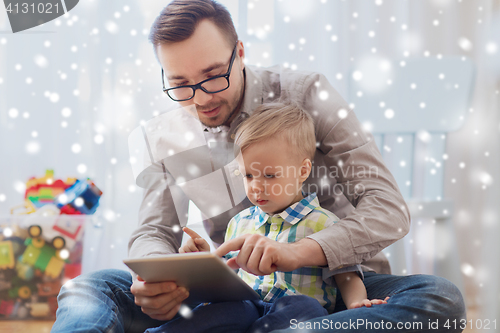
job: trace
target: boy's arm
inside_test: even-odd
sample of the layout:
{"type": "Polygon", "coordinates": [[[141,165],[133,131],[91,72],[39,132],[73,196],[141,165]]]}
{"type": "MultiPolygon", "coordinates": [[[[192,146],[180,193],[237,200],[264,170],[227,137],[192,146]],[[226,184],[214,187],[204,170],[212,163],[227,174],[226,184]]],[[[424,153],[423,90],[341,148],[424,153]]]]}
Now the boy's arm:
{"type": "Polygon", "coordinates": [[[348,309],[351,309],[365,306],[370,308],[372,304],[386,304],[388,297],[383,300],[376,299],[372,300],[368,300],[366,289],[361,279],[356,272],[349,272],[338,274],[334,276],[337,286],[340,291],[344,303],[348,309]]]}

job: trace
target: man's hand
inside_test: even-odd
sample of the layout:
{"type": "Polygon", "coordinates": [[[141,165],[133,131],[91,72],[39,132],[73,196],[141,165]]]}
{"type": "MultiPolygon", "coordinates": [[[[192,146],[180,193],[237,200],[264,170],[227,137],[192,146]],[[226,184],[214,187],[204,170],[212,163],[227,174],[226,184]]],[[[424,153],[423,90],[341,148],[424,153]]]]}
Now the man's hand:
{"type": "Polygon", "coordinates": [[[189,296],[189,292],[183,287],[178,287],[176,283],[172,282],[168,282],[148,283],[138,276],[137,280],[134,281],[131,287],[131,291],[135,298],[135,304],[141,307],[142,312],[157,320],[171,320],[177,313],[181,305],[181,302],[189,296]]]}
{"type": "Polygon", "coordinates": [[[187,234],[190,236],[190,237],[185,244],[180,248],[179,249],[179,253],[187,253],[191,252],[210,251],[210,246],[207,241],[206,241],[194,231],[190,228],[184,227],[182,230],[187,234]]]}
{"type": "Polygon", "coordinates": [[[215,255],[222,256],[231,251],[241,250],[237,257],[229,259],[227,263],[232,269],[236,269],[240,268],[252,274],[260,276],[270,274],[276,271],[291,271],[304,266],[324,265],[326,261],[323,251],[316,241],[309,239],[303,239],[295,243],[280,243],[261,235],[253,234],[245,234],[225,242],[215,251],[215,255]],[[315,258],[307,257],[308,254],[312,254],[315,258]]]}

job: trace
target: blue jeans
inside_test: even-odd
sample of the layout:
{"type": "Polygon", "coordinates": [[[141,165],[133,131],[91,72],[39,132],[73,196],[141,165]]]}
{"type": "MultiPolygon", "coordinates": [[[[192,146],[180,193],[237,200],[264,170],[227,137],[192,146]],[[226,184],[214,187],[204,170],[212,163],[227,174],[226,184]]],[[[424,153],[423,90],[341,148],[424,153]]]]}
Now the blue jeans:
{"type": "Polygon", "coordinates": [[[326,309],[322,307],[316,299],[303,295],[284,296],[272,303],[268,303],[260,300],[254,301],[221,302],[206,304],[200,304],[192,310],[192,317],[188,319],[180,317],[170,321],[157,328],[149,329],[145,333],[177,333],[192,332],[217,333],[234,333],[238,332],[245,333],[267,333],[277,329],[288,328],[291,320],[296,319],[303,321],[327,315],[328,313],[326,309]]]}
{"type": "MultiPolygon", "coordinates": [[[[388,304],[374,305],[369,308],[362,308],[347,310],[339,292],[334,313],[301,323],[292,322],[289,329],[273,332],[298,332],[300,328],[307,328],[309,332],[426,332],[430,333],[447,332],[461,332],[460,325],[453,325],[465,317],[465,309],[463,299],[458,289],[446,279],[427,275],[394,276],[365,272],[364,282],[370,299],[390,297],[388,304]],[[390,323],[391,329],[387,328],[390,323]]],[[[72,284],[63,286],[58,297],[59,308],[56,321],[52,328],[52,333],[83,332],[110,332],[114,333],[131,332],[144,332],[147,328],[158,327],[166,322],[153,320],[142,312],[139,306],[135,305],[133,296],[130,291],[132,280],[130,273],[118,270],[103,270],[75,278],[72,284]]]]}

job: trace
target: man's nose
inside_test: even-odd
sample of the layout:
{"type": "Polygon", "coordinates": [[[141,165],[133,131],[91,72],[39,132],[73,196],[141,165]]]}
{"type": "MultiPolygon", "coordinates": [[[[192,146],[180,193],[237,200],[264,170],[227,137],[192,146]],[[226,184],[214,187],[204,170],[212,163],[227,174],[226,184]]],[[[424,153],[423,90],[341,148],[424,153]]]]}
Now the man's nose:
{"type": "Polygon", "coordinates": [[[198,89],[195,91],[195,95],[193,98],[194,103],[197,105],[201,106],[205,105],[211,100],[213,96],[212,95],[214,94],[209,94],[200,89],[198,89]]]}

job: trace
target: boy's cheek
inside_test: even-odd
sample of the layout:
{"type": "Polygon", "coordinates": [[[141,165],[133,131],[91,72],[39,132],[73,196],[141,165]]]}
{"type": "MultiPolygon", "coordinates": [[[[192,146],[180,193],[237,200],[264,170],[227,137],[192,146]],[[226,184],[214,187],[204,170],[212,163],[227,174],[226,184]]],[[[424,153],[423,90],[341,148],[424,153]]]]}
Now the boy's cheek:
{"type": "Polygon", "coordinates": [[[244,179],[243,181],[244,185],[244,189],[247,196],[248,196],[249,192],[248,191],[248,185],[246,180],[244,179]]]}

